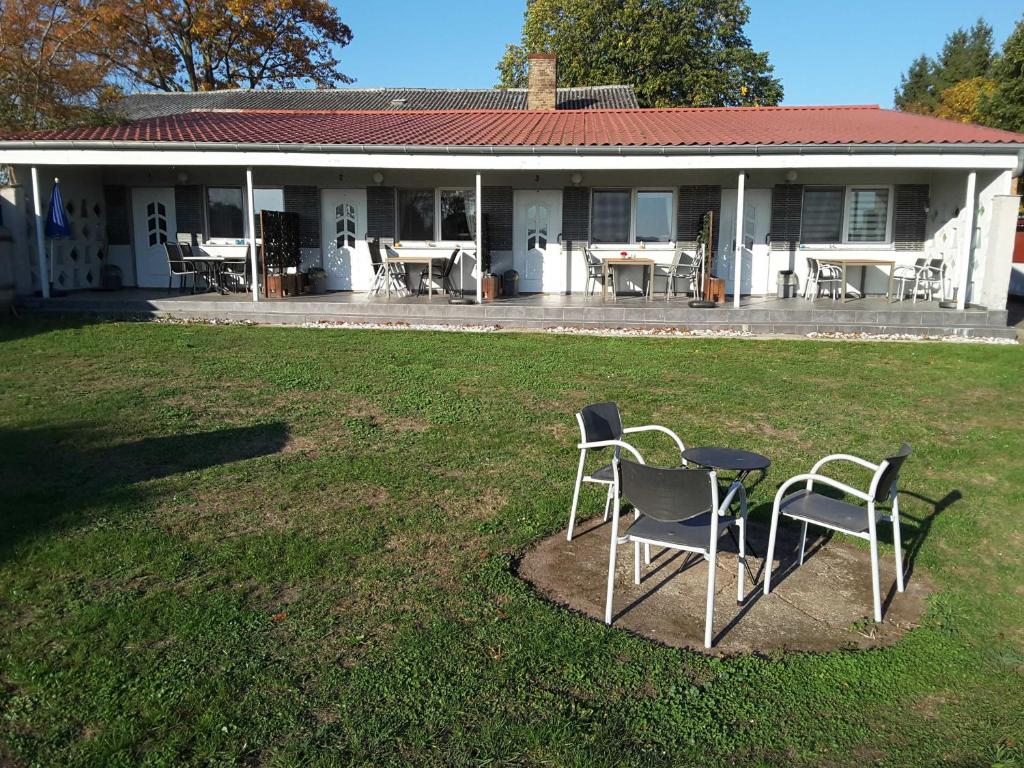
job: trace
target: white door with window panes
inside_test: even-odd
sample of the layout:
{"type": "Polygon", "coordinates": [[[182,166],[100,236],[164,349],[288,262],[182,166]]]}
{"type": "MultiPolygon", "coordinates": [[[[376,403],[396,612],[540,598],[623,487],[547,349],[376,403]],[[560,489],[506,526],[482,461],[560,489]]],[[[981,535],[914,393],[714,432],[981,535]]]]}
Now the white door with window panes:
{"type": "Polygon", "coordinates": [[[323,267],[328,276],[327,285],[329,290],[354,291],[368,291],[372,285],[373,271],[366,239],[367,222],[366,215],[366,193],[363,189],[322,190],[322,207],[323,267]]]}
{"type": "Polygon", "coordinates": [[[171,282],[165,243],[176,241],[175,196],[173,188],[132,188],[132,202],[136,281],[139,287],[168,289],[169,281],[175,289],[178,285],[178,277],[171,282]]]}
{"type": "MultiPolygon", "coordinates": [[[[771,223],[771,190],[759,189],[748,189],[744,196],[743,246],[741,257],[741,294],[764,295],[775,291],[776,265],[773,260],[768,239],[771,223]]],[[[725,280],[725,292],[731,295],[734,289],[736,229],[735,223],[736,203],[736,190],[723,190],[719,223],[718,245],[714,265],[714,274],[725,280]]]]}
{"type": "Polygon", "coordinates": [[[524,293],[562,293],[567,291],[573,280],[568,261],[564,256],[561,244],[561,192],[557,190],[515,190],[514,195],[514,208],[513,267],[519,274],[519,290],[524,293]]]}

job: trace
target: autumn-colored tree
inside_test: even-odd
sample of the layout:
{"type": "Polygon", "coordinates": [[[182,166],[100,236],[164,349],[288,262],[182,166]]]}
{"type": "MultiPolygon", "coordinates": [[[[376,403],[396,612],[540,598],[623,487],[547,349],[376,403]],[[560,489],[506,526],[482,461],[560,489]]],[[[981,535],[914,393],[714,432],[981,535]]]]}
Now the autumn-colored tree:
{"type": "Polygon", "coordinates": [[[965,123],[982,123],[985,118],[983,108],[987,99],[995,89],[995,82],[987,77],[974,77],[957,83],[943,90],[939,97],[939,102],[934,114],[938,117],[954,120],[965,123]]]}
{"type": "Polygon", "coordinates": [[[1024,132],[1024,17],[1016,25],[1010,36],[1005,42],[1001,52],[992,68],[992,78],[995,84],[992,91],[985,99],[981,109],[985,116],[985,122],[996,127],[1020,132],[1024,132]]]}
{"type": "Polygon", "coordinates": [[[307,80],[324,87],[352,81],[341,72],[335,49],[349,44],[353,33],[326,0],[127,0],[118,7],[108,7],[102,22],[105,44],[98,52],[118,76],[132,84],[164,91],[213,90],[228,88],[287,87],[307,80]]]}
{"type": "Polygon", "coordinates": [[[771,105],[779,103],[783,94],[781,83],[773,76],[767,53],[754,51],[743,30],[750,13],[745,0],[529,0],[519,45],[509,45],[497,68],[503,87],[523,87],[526,83],[526,57],[528,52],[552,52],[558,54],[558,84],[563,87],[609,84],[632,84],[642,107],[684,106],[771,105]]]}
{"type": "Polygon", "coordinates": [[[93,0],[17,0],[17,2],[0,2],[0,128],[10,131],[27,130],[95,119],[113,96],[107,80],[109,66],[93,54],[95,25],[104,11],[104,3],[93,0]]]}

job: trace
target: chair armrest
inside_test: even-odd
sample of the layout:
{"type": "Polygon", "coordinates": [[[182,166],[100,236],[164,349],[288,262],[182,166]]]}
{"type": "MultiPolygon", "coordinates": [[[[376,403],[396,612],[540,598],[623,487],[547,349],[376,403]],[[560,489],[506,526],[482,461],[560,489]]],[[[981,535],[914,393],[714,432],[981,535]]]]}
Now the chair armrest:
{"type": "Polygon", "coordinates": [[[608,447],[614,447],[623,448],[630,452],[635,457],[639,463],[644,464],[644,460],[639,452],[632,446],[624,441],[616,440],[585,442],[578,443],[577,448],[581,450],[597,449],[608,447]]]}
{"type": "Polygon", "coordinates": [[[818,474],[821,467],[828,463],[838,461],[844,461],[854,463],[876,472],[879,469],[879,465],[875,464],[856,456],[848,454],[834,454],[825,457],[818,461],[811,469],[811,474],[818,474]]]}
{"type": "MultiPolygon", "coordinates": [[[[658,425],[644,425],[646,426],[632,427],[623,429],[623,434],[629,434],[650,431],[657,431],[667,435],[674,441],[681,455],[685,450],[685,445],[679,436],[673,431],[666,427],[658,425]]],[[[680,457],[685,465],[685,460],[680,457]]]]}
{"type": "Polygon", "coordinates": [[[775,497],[774,509],[776,509],[789,488],[797,483],[806,482],[807,490],[811,490],[814,483],[818,483],[829,486],[867,502],[871,501],[872,497],[867,493],[846,484],[823,475],[810,473],[794,476],[781,485],[775,497]]]}
{"type": "Polygon", "coordinates": [[[746,488],[738,481],[733,481],[729,488],[725,498],[720,503],[717,511],[720,516],[728,511],[733,502],[738,499],[741,504],[741,516],[745,518],[747,514],[747,497],[746,488]]]}

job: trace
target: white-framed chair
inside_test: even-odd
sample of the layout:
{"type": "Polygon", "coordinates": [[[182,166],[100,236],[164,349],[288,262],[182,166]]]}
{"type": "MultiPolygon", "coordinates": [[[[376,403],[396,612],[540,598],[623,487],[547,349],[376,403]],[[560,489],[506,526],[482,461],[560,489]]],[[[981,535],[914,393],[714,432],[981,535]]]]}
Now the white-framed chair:
{"type": "Polygon", "coordinates": [[[179,281],[179,291],[184,289],[190,276],[192,279],[192,294],[196,292],[195,281],[199,274],[194,263],[184,260],[183,246],[179,243],[168,240],[164,244],[169,272],[169,281],[168,290],[172,289],[175,276],[179,281]]]}
{"type": "Polygon", "coordinates": [[[700,262],[697,257],[688,254],[681,248],[676,248],[672,263],[665,267],[666,271],[662,274],[655,276],[666,278],[665,300],[676,295],[676,284],[678,280],[684,280],[688,282],[688,292],[696,296],[698,288],[698,276],[701,266],[700,262]]]}
{"type": "Polygon", "coordinates": [[[874,621],[882,621],[879,571],[877,526],[880,521],[892,522],[895,554],[897,592],[904,592],[904,576],[899,519],[898,482],[900,469],[912,451],[911,445],[904,443],[898,452],[876,464],[850,454],[836,454],[827,456],[817,462],[808,473],[795,476],[783,483],[775,496],[766,559],[764,586],[765,596],[770,593],[771,573],[779,517],[784,516],[802,523],[799,565],[803,564],[808,524],[815,525],[870,541],[874,621]],[[872,479],[867,492],[821,474],[820,470],[827,464],[840,461],[850,462],[873,471],[872,479]],[[814,484],[824,485],[865,502],[865,507],[813,491],[814,484]],[[891,499],[891,515],[885,515],[876,506],[891,499]],[[804,488],[787,496],[787,492],[793,485],[804,483],[804,488]]]}
{"type": "Polygon", "coordinates": [[[813,257],[806,257],[808,271],[805,283],[805,299],[815,299],[819,296],[822,286],[831,287],[830,294],[833,300],[837,299],[839,295],[840,284],[842,280],[842,269],[837,265],[828,263],[813,257]]]}
{"type": "MultiPolygon", "coordinates": [[[[604,513],[604,518],[607,522],[614,494],[614,471],[611,462],[587,474],[585,474],[588,452],[610,448],[614,449],[614,456],[618,455],[622,446],[627,444],[621,441],[624,435],[655,431],[665,434],[674,442],[680,453],[680,463],[685,466],[687,462],[681,457],[686,448],[681,438],[669,428],[657,425],[623,428],[619,407],[613,402],[602,402],[583,407],[576,415],[581,437],[577,447],[580,453],[567,536],[568,541],[572,540],[582,483],[591,483],[605,486],[607,490],[604,513]]],[[[636,449],[629,446],[629,450],[642,461],[636,449]]]]}
{"type": "Polygon", "coordinates": [[[914,303],[916,303],[919,281],[922,271],[926,269],[928,262],[925,258],[919,258],[912,264],[903,264],[896,266],[893,272],[893,280],[896,285],[896,294],[899,301],[905,300],[908,287],[911,291],[914,303]]]}
{"type": "Polygon", "coordinates": [[[399,273],[395,265],[388,264],[382,253],[380,238],[372,237],[367,237],[367,243],[371,259],[371,263],[374,273],[369,293],[374,296],[387,287],[387,282],[391,280],[391,290],[396,291],[400,294],[408,293],[404,278],[404,273],[399,273]]]}
{"type": "Polygon", "coordinates": [[[617,549],[620,544],[634,544],[634,583],[641,584],[641,566],[640,545],[661,547],[701,555],[708,563],[704,647],[712,648],[716,569],[719,538],[733,526],[739,528],[738,545],[737,604],[744,602],[746,517],[747,499],[743,484],[736,480],[729,486],[724,499],[719,499],[719,485],[715,470],[703,469],[653,467],[616,458],[613,465],[616,484],[613,510],[605,616],[605,623],[611,626],[617,549]],[[619,535],[621,499],[629,501],[634,509],[635,517],[623,536],[619,535]],[[727,515],[733,504],[739,502],[739,515],[727,515]]]}

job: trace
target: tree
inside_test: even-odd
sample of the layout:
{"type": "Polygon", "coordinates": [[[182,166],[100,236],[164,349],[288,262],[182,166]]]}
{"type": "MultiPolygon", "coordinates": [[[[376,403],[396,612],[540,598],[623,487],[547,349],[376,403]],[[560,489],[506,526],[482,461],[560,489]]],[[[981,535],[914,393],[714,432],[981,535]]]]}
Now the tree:
{"type": "Polygon", "coordinates": [[[991,79],[984,77],[969,78],[947,88],[940,93],[939,103],[934,113],[938,117],[954,120],[965,123],[982,123],[986,119],[982,107],[995,88],[995,84],[991,79]]]}
{"type": "Polygon", "coordinates": [[[767,53],[754,51],[743,29],[750,15],[746,0],[531,0],[527,6],[520,44],[509,45],[497,68],[502,87],[525,87],[527,52],[553,52],[558,54],[558,85],[566,87],[614,83],[633,84],[641,107],[767,105],[777,104],[784,94],[780,81],[773,76],[767,53]]]}
{"type": "Polygon", "coordinates": [[[1012,131],[1024,132],[1024,17],[1016,25],[1010,36],[1005,42],[1000,55],[993,64],[991,73],[994,87],[984,100],[980,108],[986,124],[1012,131]]]}
{"type": "Polygon", "coordinates": [[[940,107],[943,91],[964,81],[987,76],[993,62],[993,29],[980,17],[970,29],[958,29],[948,36],[938,57],[933,59],[924,54],[915,59],[906,73],[901,76],[901,82],[894,95],[894,102],[897,109],[922,114],[936,114],[940,107]]]}
{"type": "Polygon", "coordinates": [[[103,21],[104,44],[97,52],[117,75],[131,84],[166,91],[213,90],[228,88],[287,87],[308,79],[320,87],[352,82],[340,70],[335,48],[347,45],[353,37],[350,28],[341,21],[337,11],[324,0],[127,0],[118,7],[109,6],[103,21]]]}
{"type": "Polygon", "coordinates": [[[108,66],[92,54],[94,25],[102,12],[102,3],[88,0],[20,0],[0,3],[0,128],[15,131],[56,126],[95,119],[115,94],[107,82],[108,66]]]}

